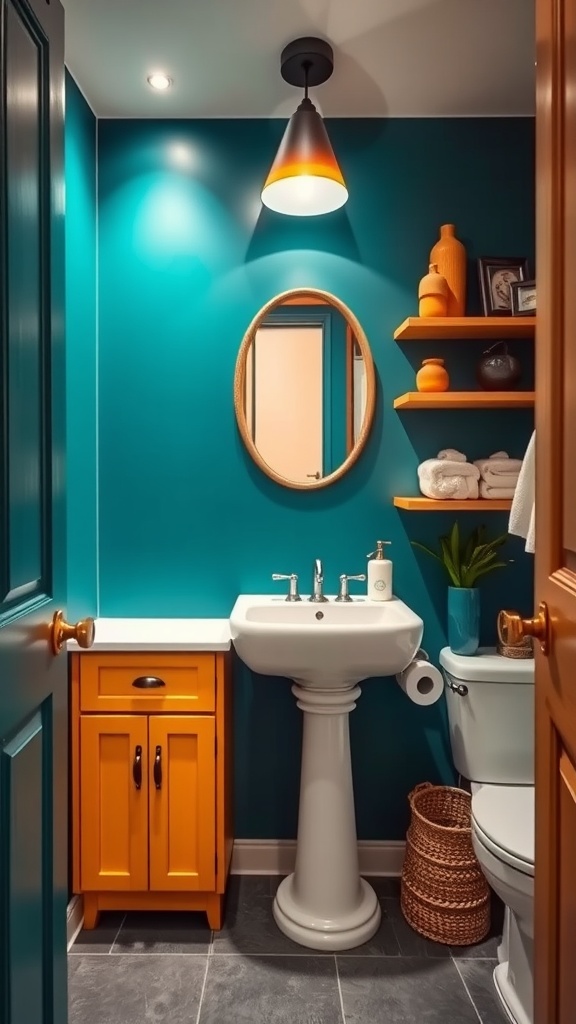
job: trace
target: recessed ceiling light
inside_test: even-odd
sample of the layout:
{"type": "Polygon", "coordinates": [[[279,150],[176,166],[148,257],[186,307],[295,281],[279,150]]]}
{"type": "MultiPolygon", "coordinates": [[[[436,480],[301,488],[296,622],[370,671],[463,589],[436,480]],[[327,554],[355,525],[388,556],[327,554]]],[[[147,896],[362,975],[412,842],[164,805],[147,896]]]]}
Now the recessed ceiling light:
{"type": "Polygon", "coordinates": [[[158,91],[163,91],[169,88],[172,84],[172,79],[164,73],[153,73],[146,78],[150,87],[158,91]]]}

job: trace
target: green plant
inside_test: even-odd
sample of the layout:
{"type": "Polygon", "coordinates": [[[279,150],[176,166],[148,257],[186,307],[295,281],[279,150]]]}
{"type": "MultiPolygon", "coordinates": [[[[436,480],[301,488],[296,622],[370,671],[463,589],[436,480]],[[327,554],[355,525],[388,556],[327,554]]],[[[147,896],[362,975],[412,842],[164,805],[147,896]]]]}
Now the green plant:
{"type": "Polygon", "coordinates": [[[508,564],[504,561],[498,561],[498,550],[507,540],[506,533],[489,541],[485,540],[485,526],[474,528],[468,539],[461,538],[458,522],[454,522],[449,534],[440,537],[440,554],[418,541],[412,541],[413,546],[419,548],[438,560],[445,569],[453,586],[459,588],[474,588],[479,578],[508,564]]]}

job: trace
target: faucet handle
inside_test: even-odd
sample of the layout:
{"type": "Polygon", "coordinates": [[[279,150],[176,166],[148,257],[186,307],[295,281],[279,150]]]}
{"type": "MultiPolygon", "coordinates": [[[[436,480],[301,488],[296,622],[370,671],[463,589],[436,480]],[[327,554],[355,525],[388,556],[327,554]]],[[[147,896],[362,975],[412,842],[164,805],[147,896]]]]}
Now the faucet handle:
{"type": "Polygon", "coordinates": [[[284,574],[272,573],[272,580],[276,581],[283,580],[289,580],[289,591],[285,601],[294,602],[301,600],[298,590],[298,574],[284,574]]]}
{"type": "Polygon", "coordinates": [[[340,585],[339,592],[335,602],[349,602],[353,599],[349,596],[348,583],[351,580],[366,581],[366,574],[351,575],[343,574],[339,576],[340,585]]]}

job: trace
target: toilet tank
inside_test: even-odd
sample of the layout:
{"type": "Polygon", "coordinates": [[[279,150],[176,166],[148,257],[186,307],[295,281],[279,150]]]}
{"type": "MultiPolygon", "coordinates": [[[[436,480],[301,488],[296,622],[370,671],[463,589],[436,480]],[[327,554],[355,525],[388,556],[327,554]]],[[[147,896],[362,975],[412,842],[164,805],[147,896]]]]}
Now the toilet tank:
{"type": "Polygon", "coordinates": [[[440,662],[444,674],[453,762],[459,773],[472,782],[529,785],[534,783],[534,659],[507,659],[489,648],[481,649],[472,657],[456,655],[447,647],[440,652],[440,662]],[[454,687],[465,688],[467,692],[458,693],[454,687]]]}

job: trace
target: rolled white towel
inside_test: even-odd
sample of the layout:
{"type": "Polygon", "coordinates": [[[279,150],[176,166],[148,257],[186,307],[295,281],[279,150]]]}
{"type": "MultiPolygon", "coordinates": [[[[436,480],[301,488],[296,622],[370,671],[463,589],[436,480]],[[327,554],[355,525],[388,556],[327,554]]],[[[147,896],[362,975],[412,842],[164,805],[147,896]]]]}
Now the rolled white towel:
{"type": "Polygon", "coordinates": [[[515,491],[515,486],[510,487],[500,486],[495,486],[488,484],[485,480],[481,479],[480,482],[480,496],[485,499],[491,500],[502,499],[513,499],[515,491]]]}
{"type": "Polygon", "coordinates": [[[444,460],[461,463],[467,463],[467,456],[455,449],[445,449],[438,452],[437,458],[440,460],[444,460]]]}
{"type": "Polygon", "coordinates": [[[474,464],[479,470],[482,477],[488,472],[499,475],[503,474],[506,475],[520,470],[522,465],[522,460],[514,459],[509,458],[506,452],[501,451],[496,453],[485,459],[474,460],[474,464]]]}
{"type": "Polygon", "coordinates": [[[493,487],[510,488],[514,490],[517,484],[519,476],[519,472],[506,474],[502,474],[487,472],[481,475],[481,479],[488,485],[493,487]]]}
{"type": "Polygon", "coordinates": [[[478,498],[478,485],[479,473],[478,468],[469,463],[464,462],[434,459],[428,459],[418,467],[418,473],[420,490],[425,496],[441,500],[448,499],[458,500],[478,498]]]}

